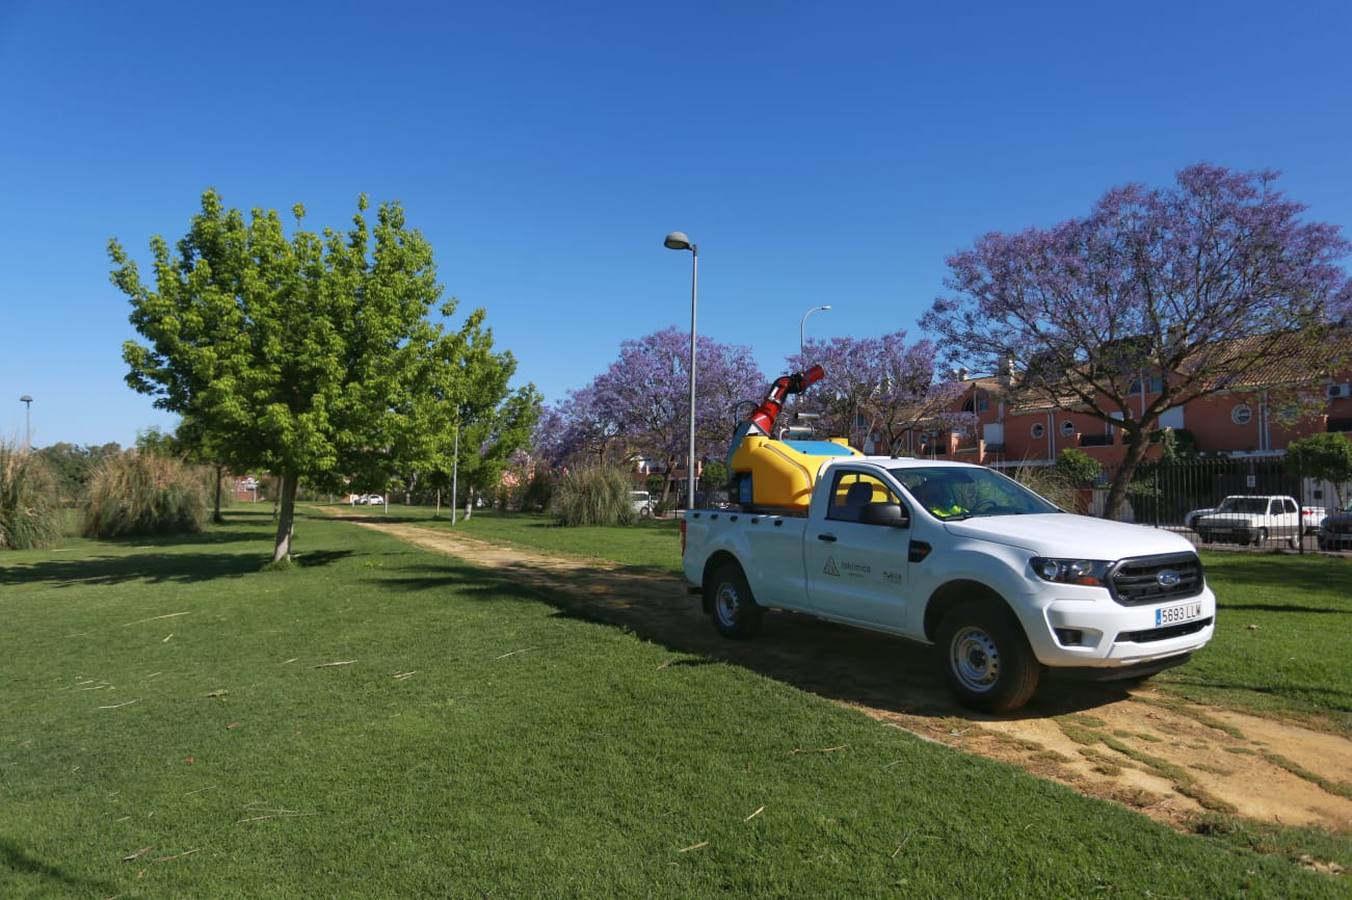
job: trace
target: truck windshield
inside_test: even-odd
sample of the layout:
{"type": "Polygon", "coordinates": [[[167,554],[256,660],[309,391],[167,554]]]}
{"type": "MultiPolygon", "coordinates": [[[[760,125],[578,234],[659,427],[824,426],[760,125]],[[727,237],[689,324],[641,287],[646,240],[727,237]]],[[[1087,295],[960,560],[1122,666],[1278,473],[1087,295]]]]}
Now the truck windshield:
{"type": "Polygon", "coordinates": [[[1267,498],[1257,497],[1228,497],[1223,500],[1217,511],[1226,513],[1249,514],[1255,514],[1259,515],[1267,513],[1269,504],[1267,498]]]}
{"type": "Polygon", "coordinates": [[[988,469],[959,467],[897,467],[888,470],[913,497],[933,515],[945,521],[975,517],[1051,513],[1061,512],[1058,508],[1013,480],[988,469]]]}

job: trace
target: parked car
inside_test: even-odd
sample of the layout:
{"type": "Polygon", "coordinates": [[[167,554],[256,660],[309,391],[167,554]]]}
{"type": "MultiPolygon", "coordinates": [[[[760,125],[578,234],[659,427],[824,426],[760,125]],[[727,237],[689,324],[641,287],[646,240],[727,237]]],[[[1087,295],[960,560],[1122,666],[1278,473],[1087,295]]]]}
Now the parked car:
{"type": "Polygon", "coordinates": [[[647,491],[630,491],[630,500],[634,513],[642,518],[652,517],[654,511],[650,493],[647,491]]]}
{"type": "Polygon", "coordinates": [[[821,465],[805,517],[774,509],[689,509],[682,524],[683,573],[719,632],[734,639],[752,636],[766,607],[787,610],[935,645],[941,673],[960,702],[978,709],[1004,713],[1028,701],[1044,669],[1101,680],[1142,678],[1185,661],[1212,638],[1217,604],[1194,548],[1186,538],[1168,531],[1068,514],[1007,477],[976,465],[904,458],[840,456],[821,465]]]}
{"type": "Polygon", "coordinates": [[[1336,511],[1322,520],[1318,532],[1318,546],[1320,550],[1352,550],[1352,501],[1340,511],[1336,511]]]}
{"type": "Polygon", "coordinates": [[[385,501],[382,495],[376,494],[365,494],[358,498],[358,505],[383,505],[385,501]]]}
{"type": "Polygon", "coordinates": [[[1184,527],[1188,529],[1195,529],[1196,520],[1202,517],[1216,512],[1216,508],[1212,507],[1193,510],[1185,514],[1183,521],[1184,527]]]}
{"type": "Polygon", "coordinates": [[[1301,535],[1315,529],[1324,515],[1323,507],[1299,506],[1291,496],[1273,495],[1234,495],[1225,498],[1214,511],[1200,516],[1194,520],[1193,526],[1203,543],[1226,541],[1261,546],[1271,539],[1283,539],[1293,548],[1301,535]]]}

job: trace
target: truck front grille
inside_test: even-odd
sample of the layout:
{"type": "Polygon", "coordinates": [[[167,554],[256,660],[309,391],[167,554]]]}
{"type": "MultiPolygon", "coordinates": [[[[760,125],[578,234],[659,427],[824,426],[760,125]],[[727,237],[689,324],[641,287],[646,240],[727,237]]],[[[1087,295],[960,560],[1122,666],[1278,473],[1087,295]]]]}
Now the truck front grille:
{"type": "Polygon", "coordinates": [[[1201,631],[1212,623],[1212,618],[1207,618],[1185,623],[1157,628],[1119,633],[1115,639],[1114,643],[1146,643],[1164,640],[1201,631]]]}
{"type": "Polygon", "coordinates": [[[1125,559],[1117,563],[1108,573],[1108,586],[1113,599],[1123,605],[1134,606],[1190,597],[1201,593],[1204,586],[1204,574],[1200,560],[1194,552],[1125,559]]]}

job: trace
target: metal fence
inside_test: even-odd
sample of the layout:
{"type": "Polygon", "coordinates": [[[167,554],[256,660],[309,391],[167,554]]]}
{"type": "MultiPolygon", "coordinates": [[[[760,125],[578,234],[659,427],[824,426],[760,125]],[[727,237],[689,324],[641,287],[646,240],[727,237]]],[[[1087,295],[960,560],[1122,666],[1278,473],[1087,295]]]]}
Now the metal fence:
{"type": "MultiPolygon", "coordinates": [[[[1185,535],[1195,544],[1264,547],[1287,547],[1302,553],[1318,549],[1352,551],[1352,524],[1346,531],[1330,522],[1321,533],[1323,519],[1339,512],[1340,498],[1352,498],[1352,486],[1331,484],[1291,469],[1281,458],[1244,458],[1144,464],[1134,476],[1118,518],[1140,524],[1170,529],[1185,535]]],[[[1095,490],[1094,506],[1100,515],[1106,498],[1106,486],[1095,490]]],[[[1105,475],[1104,484],[1111,478],[1111,471],[1105,475]]]]}

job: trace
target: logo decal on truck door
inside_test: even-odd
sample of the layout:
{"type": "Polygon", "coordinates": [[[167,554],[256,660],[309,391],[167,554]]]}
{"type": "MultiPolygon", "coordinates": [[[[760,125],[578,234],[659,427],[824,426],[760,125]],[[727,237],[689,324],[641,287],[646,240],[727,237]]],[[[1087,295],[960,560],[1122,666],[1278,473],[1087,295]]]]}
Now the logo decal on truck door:
{"type": "Polygon", "coordinates": [[[830,576],[839,577],[839,572],[832,556],[829,555],[823,570],[825,574],[830,576]]]}

